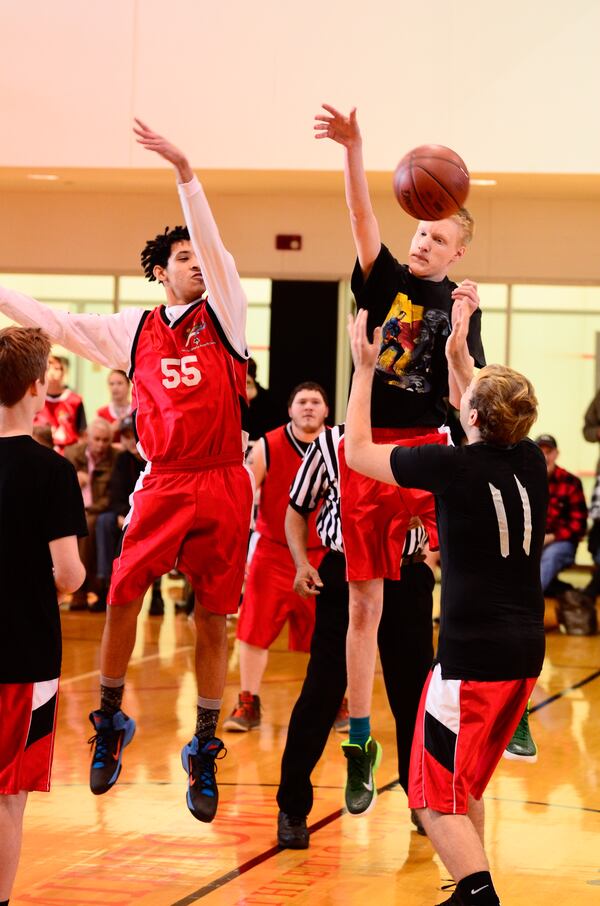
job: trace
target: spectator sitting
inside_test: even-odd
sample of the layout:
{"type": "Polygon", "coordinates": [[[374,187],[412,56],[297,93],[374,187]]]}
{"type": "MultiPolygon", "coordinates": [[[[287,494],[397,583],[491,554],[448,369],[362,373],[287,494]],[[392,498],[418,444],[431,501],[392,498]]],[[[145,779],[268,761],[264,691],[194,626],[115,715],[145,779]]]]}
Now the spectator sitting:
{"type": "Polygon", "coordinates": [[[65,377],[68,366],[68,359],[61,356],[51,355],[48,360],[47,381],[48,390],[45,405],[35,418],[35,425],[49,425],[52,431],[54,449],[63,455],[65,447],[76,443],[83,434],[86,428],[86,417],[82,398],[65,384],[65,377]]]}
{"type": "MultiPolygon", "coordinates": [[[[587,409],[584,417],[583,436],[588,442],[595,443],[600,443],[600,390],[599,388],[587,409]]],[[[600,475],[600,458],[596,466],[596,472],[600,475]]]]}
{"type": "Polygon", "coordinates": [[[86,568],[87,575],[84,584],[73,596],[70,606],[70,610],[87,610],[87,591],[97,591],[96,572],[96,546],[95,529],[98,515],[107,510],[109,503],[108,485],[117,453],[111,446],[112,432],[110,424],[104,419],[96,418],[88,428],[87,441],[82,441],[65,448],[65,457],[75,466],[85,508],[89,537],[80,539],[79,546],[80,557],[86,568]]]}
{"type": "Polygon", "coordinates": [[[256,379],[257,365],[253,358],[249,357],[246,382],[246,388],[249,406],[247,418],[247,427],[249,435],[249,441],[253,443],[269,431],[283,424],[287,419],[287,413],[283,412],[279,414],[275,403],[270,392],[261,386],[256,379]]]}
{"type": "Polygon", "coordinates": [[[549,497],[544,545],[541,560],[541,582],[543,591],[546,596],[553,596],[569,587],[560,584],[557,579],[559,572],[574,563],[578,544],[585,534],[587,526],[587,507],[580,479],[556,464],[559,452],[556,440],[551,434],[541,434],[535,441],[545,456],[548,475],[549,497]]]}
{"type": "Polygon", "coordinates": [[[130,381],[125,371],[114,369],[109,372],[108,379],[108,386],[110,394],[110,402],[97,410],[97,417],[105,419],[112,426],[114,443],[120,443],[120,433],[122,426],[122,421],[131,414],[132,408],[130,396],[130,381]]]}
{"type": "Polygon", "coordinates": [[[592,556],[594,563],[594,570],[590,581],[586,587],[582,589],[571,588],[567,590],[561,595],[557,609],[559,624],[568,634],[579,635],[591,635],[597,632],[598,622],[596,608],[596,599],[600,594],[600,476],[598,474],[592,495],[589,513],[592,523],[588,537],[588,549],[592,556]]]}
{"type": "MultiPolygon", "coordinates": [[[[90,608],[93,612],[106,611],[107,594],[111,579],[113,562],[118,551],[121,534],[130,507],[129,500],[138,479],[146,464],[137,449],[132,420],[131,416],[125,416],[120,423],[120,440],[124,450],[117,454],[109,481],[109,503],[107,511],[99,514],[96,524],[96,543],[98,599],[90,608]]],[[[164,603],[161,595],[160,578],[154,582],[150,611],[151,615],[162,615],[164,611],[164,603]]]]}

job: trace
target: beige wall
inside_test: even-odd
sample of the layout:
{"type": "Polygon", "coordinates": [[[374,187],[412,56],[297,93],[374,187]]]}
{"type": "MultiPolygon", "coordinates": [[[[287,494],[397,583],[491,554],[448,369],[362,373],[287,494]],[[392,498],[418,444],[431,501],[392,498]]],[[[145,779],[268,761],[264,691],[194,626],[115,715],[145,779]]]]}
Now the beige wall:
{"type": "MultiPolygon", "coordinates": [[[[139,252],[146,239],[165,227],[183,220],[174,188],[172,193],[14,192],[4,192],[0,230],[0,271],[139,273],[139,252]]],[[[600,201],[501,198],[487,201],[482,189],[470,204],[477,220],[477,233],[471,250],[454,275],[489,280],[528,280],[600,283],[600,255],[597,250],[600,233],[600,201]]],[[[210,199],[224,239],[236,258],[240,272],[245,276],[347,278],[351,269],[354,253],[342,191],[337,195],[248,195],[212,194],[210,199]],[[302,233],[304,246],[301,252],[277,252],[274,247],[275,233],[302,233]]],[[[401,259],[414,227],[414,222],[401,212],[390,196],[375,196],[374,202],[384,239],[401,259]]]]}
{"type": "Polygon", "coordinates": [[[0,145],[0,166],[152,167],[156,163],[134,143],[129,126],[136,113],[187,149],[195,166],[209,168],[336,169],[340,164],[340,148],[312,140],[312,117],[323,100],[346,109],[356,103],[365,134],[367,166],[375,170],[391,170],[406,149],[430,140],[456,147],[473,171],[596,172],[600,158],[600,120],[598,113],[600,6],[597,0],[505,0],[501,3],[476,0],[430,0],[426,5],[407,0],[304,0],[298,4],[285,0],[104,0],[100,3],[77,0],[2,0],[2,52],[0,59],[2,141],[0,145]]]}

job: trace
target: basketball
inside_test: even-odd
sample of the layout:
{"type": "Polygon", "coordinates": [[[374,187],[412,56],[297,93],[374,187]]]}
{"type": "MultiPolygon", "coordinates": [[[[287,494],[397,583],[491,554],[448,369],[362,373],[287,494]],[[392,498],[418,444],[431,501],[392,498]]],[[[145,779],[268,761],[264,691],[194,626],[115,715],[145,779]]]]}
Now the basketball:
{"type": "Polygon", "coordinates": [[[442,145],[426,144],[409,151],[400,161],[394,173],[393,181],[394,193],[401,207],[411,216],[419,220],[433,221],[443,219],[456,213],[464,205],[469,189],[469,174],[465,163],[457,153],[442,145]]]}

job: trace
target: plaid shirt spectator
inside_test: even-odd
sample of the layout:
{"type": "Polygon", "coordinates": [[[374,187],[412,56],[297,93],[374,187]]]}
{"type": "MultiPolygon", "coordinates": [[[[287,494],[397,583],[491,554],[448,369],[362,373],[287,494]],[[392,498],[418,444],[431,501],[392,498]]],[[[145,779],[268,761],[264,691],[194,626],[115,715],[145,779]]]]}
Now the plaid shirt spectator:
{"type": "Polygon", "coordinates": [[[566,470],[556,465],[548,478],[549,486],[549,500],[546,525],[546,533],[554,535],[556,541],[570,541],[577,543],[583,538],[586,532],[588,511],[580,479],[566,470]]]}

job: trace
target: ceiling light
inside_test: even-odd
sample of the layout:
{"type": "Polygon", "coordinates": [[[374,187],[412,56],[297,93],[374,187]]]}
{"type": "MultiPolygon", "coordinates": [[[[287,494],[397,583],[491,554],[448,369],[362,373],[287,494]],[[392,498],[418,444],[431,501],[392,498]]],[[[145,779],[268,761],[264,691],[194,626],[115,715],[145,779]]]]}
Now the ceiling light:
{"type": "Polygon", "coordinates": [[[497,185],[497,180],[493,179],[481,178],[470,178],[470,186],[493,186],[497,185]]]}
{"type": "Polygon", "coordinates": [[[28,174],[27,178],[31,180],[46,181],[55,181],[59,179],[58,175],[50,174],[28,174]]]}

